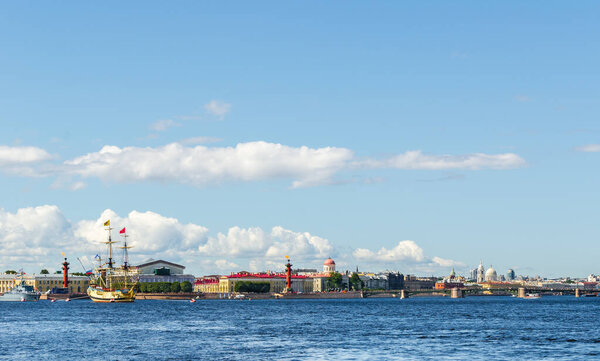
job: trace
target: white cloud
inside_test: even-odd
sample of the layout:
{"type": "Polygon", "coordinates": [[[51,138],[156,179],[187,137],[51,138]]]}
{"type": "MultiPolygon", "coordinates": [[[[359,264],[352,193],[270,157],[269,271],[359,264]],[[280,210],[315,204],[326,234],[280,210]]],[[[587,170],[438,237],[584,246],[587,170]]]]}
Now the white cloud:
{"type": "Polygon", "coordinates": [[[411,151],[383,160],[371,159],[355,160],[353,152],[346,148],[326,147],[322,148],[292,147],[280,144],[258,141],[238,144],[234,147],[209,147],[200,145],[189,147],[179,143],[173,143],[154,148],[104,146],[100,151],[81,156],[65,162],[64,172],[85,177],[96,177],[109,182],[141,182],[145,181],[178,182],[200,186],[228,181],[256,181],[280,179],[291,179],[293,188],[336,183],[334,177],[344,170],[377,169],[384,168],[434,170],[465,169],[507,169],[520,167],[526,164],[524,160],[516,154],[510,153],[492,155],[480,153],[465,155],[426,155],[419,151],[411,151]]]}
{"type": "MultiPolygon", "coordinates": [[[[353,151],[347,148],[335,147],[312,148],[305,146],[296,147],[262,141],[248,142],[226,147],[210,146],[198,144],[218,141],[222,139],[209,137],[194,137],[157,147],[121,147],[106,145],[98,151],[75,157],[60,164],[49,162],[52,158],[45,150],[34,147],[18,147],[0,146],[0,169],[9,174],[27,177],[57,177],[52,187],[76,190],[84,188],[85,184],[80,178],[97,178],[106,182],[127,183],[154,181],[163,183],[172,182],[201,186],[229,181],[247,182],[281,180],[289,180],[293,188],[332,184],[343,184],[363,178],[348,172],[367,172],[374,169],[430,170],[455,170],[510,169],[526,166],[525,160],[515,153],[490,154],[478,153],[459,155],[433,155],[425,154],[419,150],[407,152],[383,159],[355,157],[353,151]]],[[[577,148],[582,151],[597,151],[598,144],[577,148]]],[[[371,179],[382,179],[365,177],[367,183],[371,179]]]]}
{"type": "Polygon", "coordinates": [[[584,152],[600,152],[600,144],[589,144],[587,145],[586,145],[575,148],[577,151],[584,152]]]}
{"type": "Polygon", "coordinates": [[[247,257],[253,255],[262,254],[266,249],[269,242],[268,237],[264,231],[258,227],[254,227],[245,229],[235,226],[230,228],[226,234],[218,233],[216,237],[210,237],[204,245],[199,246],[199,252],[204,255],[233,256],[243,256],[247,257]]]}
{"type": "Polygon", "coordinates": [[[333,248],[327,239],[312,235],[307,232],[296,232],[285,229],[283,227],[277,226],[272,229],[271,234],[272,244],[266,251],[266,257],[275,258],[282,258],[288,255],[293,255],[297,258],[326,258],[332,253],[333,248]]]}
{"type": "Polygon", "coordinates": [[[373,265],[385,266],[391,269],[401,269],[404,271],[431,272],[435,272],[452,267],[465,267],[465,263],[435,256],[432,258],[425,257],[423,250],[413,241],[409,240],[399,242],[394,248],[390,249],[383,247],[376,252],[362,248],[358,248],[354,250],[353,255],[355,259],[373,265]]]}
{"type": "Polygon", "coordinates": [[[126,227],[130,243],[135,249],[135,254],[138,261],[148,258],[155,258],[157,255],[161,257],[172,258],[178,261],[185,258],[191,254],[196,254],[196,248],[207,240],[208,228],[194,224],[182,224],[177,219],[163,216],[149,211],[145,212],[133,211],[125,217],[121,217],[108,208],[96,220],[82,220],[75,225],[74,237],[98,244],[106,239],[107,235],[102,224],[107,220],[111,219],[111,226],[117,230],[126,227]]]}
{"type": "Polygon", "coordinates": [[[164,131],[172,127],[181,126],[181,124],[175,122],[171,119],[165,119],[163,120],[158,120],[150,125],[150,129],[156,131],[164,131]]]}
{"type": "Polygon", "coordinates": [[[214,255],[247,258],[252,258],[258,256],[268,259],[283,259],[285,255],[292,255],[296,259],[322,259],[328,257],[334,249],[327,239],[312,235],[307,232],[295,232],[284,228],[280,226],[273,227],[269,234],[260,228],[256,227],[245,229],[236,226],[230,228],[227,234],[218,233],[216,237],[210,237],[206,243],[198,248],[201,255],[214,255]]]}
{"type": "Polygon", "coordinates": [[[349,149],[329,147],[324,148],[292,147],[259,141],[239,144],[234,147],[208,147],[204,146],[186,147],[178,143],[173,143],[157,148],[150,148],[105,146],[98,152],[87,154],[66,162],[67,172],[85,177],[96,177],[106,181],[128,182],[151,181],[172,181],[198,185],[217,183],[225,180],[252,181],[275,179],[293,179],[293,186],[298,187],[326,183],[338,171],[344,168],[348,160],[352,159],[352,153],[349,149]]]}
{"type": "Polygon", "coordinates": [[[49,160],[51,157],[49,153],[43,149],[37,147],[27,146],[6,146],[0,145],[0,166],[19,164],[40,162],[42,161],[49,160]]]}
{"type": "Polygon", "coordinates": [[[227,103],[217,100],[212,100],[204,106],[207,113],[214,115],[220,118],[221,119],[223,119],[226,114],[230,112],[231,108],[231,104],[227,103]]]}
{"type": "Polygon", "coordinates": [[[432,258],[433,263],[440,266],[441,267],[465,267],[466,265],[462,262],[457,261],[449,259],[445,259],[436,256],[432,258]]]}
{"type": "Polygon", "coordinates": [[[357,248],[352,255],[358,260],[391,262],[399,261],[420,262],[424,260],[424,252],[414,241],[410,240],[399,241],[395,248],[389,249],[383,247],[377,252],[362,248],[357,248]]]}
{"type": "Polygon", "coordinates": [[[418,150],[416,151],[409,151],[384,160],[369,159],[354,163],[359,167],[380,168],[392,168],[410,170],[437,170],[466,169],[475,170],[488,168],[489,169],[508,169],[521,167],[527,164],[519,155],[513,153],[493,154],[477,153],[462,155],[427,155],[418,150]]]}
{"type": "Polygon", "coordinates": [[[79,251],[86,248],[87,244],[83,243],[73,244],[72,226],[56,206],[48,205],[43,206],[22,208],[13,213],[0,209],[0,250],[0,266],[7,268],[18,269],[22,267],[35,266],[34,270],[38,271],[37,267],[48,259],[55,259],[57,264],[60,258],[60,252],[75,248],[79,251]]]}

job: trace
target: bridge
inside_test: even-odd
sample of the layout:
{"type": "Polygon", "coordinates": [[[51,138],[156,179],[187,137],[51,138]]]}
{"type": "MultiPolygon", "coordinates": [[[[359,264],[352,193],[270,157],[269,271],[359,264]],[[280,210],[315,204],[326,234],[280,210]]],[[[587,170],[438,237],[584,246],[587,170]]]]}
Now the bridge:
{"type": "Polygon", "coordinates": [[[423,296],[449,296],[452,298],[461,298],[467,296],[515,296],[523,298],[528,294],[533,293],[543,295],[573,295],[576,297],[597,296],[599,292],[596,290],[588,290],[580,288],[545,288],[537,286],[528,285],[526,286],[513,286],[487,289],[475,287],[468,287],[444,289],[411,289],[379,291],[370,290],[362,292],[362,297],[366,298],[371,297],[394,297],[405,298],[423,296]]]}

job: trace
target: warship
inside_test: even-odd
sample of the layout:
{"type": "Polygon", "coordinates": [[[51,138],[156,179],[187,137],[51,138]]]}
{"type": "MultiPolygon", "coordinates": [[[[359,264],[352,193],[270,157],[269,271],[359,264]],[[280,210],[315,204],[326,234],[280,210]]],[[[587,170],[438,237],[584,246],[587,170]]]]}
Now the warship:
{"type": "Polygon", "coordinates": [[[40,297],[40,293],[34,290],[33,286],[26,285],[23,279],[23,275],[21,272],[20,279],[20,283],[10,290],[6,292],[0,296],[0,301],[38,301],[40,297]]]}

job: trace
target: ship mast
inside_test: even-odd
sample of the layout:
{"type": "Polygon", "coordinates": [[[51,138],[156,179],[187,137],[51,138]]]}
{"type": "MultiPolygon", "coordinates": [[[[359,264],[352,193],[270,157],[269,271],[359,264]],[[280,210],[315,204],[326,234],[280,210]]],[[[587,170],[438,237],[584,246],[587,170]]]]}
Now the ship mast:
{"type": "Polygon", "coordinates": [[[119,248],[123,249],[123,263],[124,261],[123,268],[126,272],[127,271],[129,267],[128,258],[128,249],[132,248],[131,246],[127,246],[127,237],[129,237],[130,236],[126,234],[125,227],[121,236],[124,237],[124,246],[119,248]]]}
{"type": "Polygon", "coordinates": [[[109,226],[111,225],[108,225],[106,229],[108,232],[108,241],[104,242],[104,243],[108,245],[108,269],[112,269],[113,268],[112,253],[112,244],[115,243],[116,243],[116,241],[112,241],[111,236],[111,230],[114,229],[109,226]]]}
{"type": "Polygon", "coordinates": [[[112,241],[111,234],[111,230],[114,229],[110,227],[110,221],[105,222],[106,229],[108,232],[108,241],[104,242],[104,243],[108,245],[108,265],[107,269],[108,271],[106,275],[106,283],[108,288],[111,288],[111,278],[110,276],[112,272],[111,272],[113,268],[112,253],[112,245],[113,243],[117,243],[116,241],[112,241]]]}

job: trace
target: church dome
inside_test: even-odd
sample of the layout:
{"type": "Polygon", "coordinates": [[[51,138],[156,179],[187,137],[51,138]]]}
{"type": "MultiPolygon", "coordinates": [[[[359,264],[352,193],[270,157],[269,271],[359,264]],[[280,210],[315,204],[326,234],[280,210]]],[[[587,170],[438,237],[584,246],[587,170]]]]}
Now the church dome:
{"type": "Polygon", "coordinates": [[[485,273],[485,280],[488,281],[496,281],[497,279],[497,273],[495,269],[491,266],[490,267],[485,273]]]}
{"type": "Polygon", "coordinates": [[[329,258],[326,261],[325,259],[324,265],[330,266],[331,265],[335,265],[335,263],[333,259],[329,258]]]}

